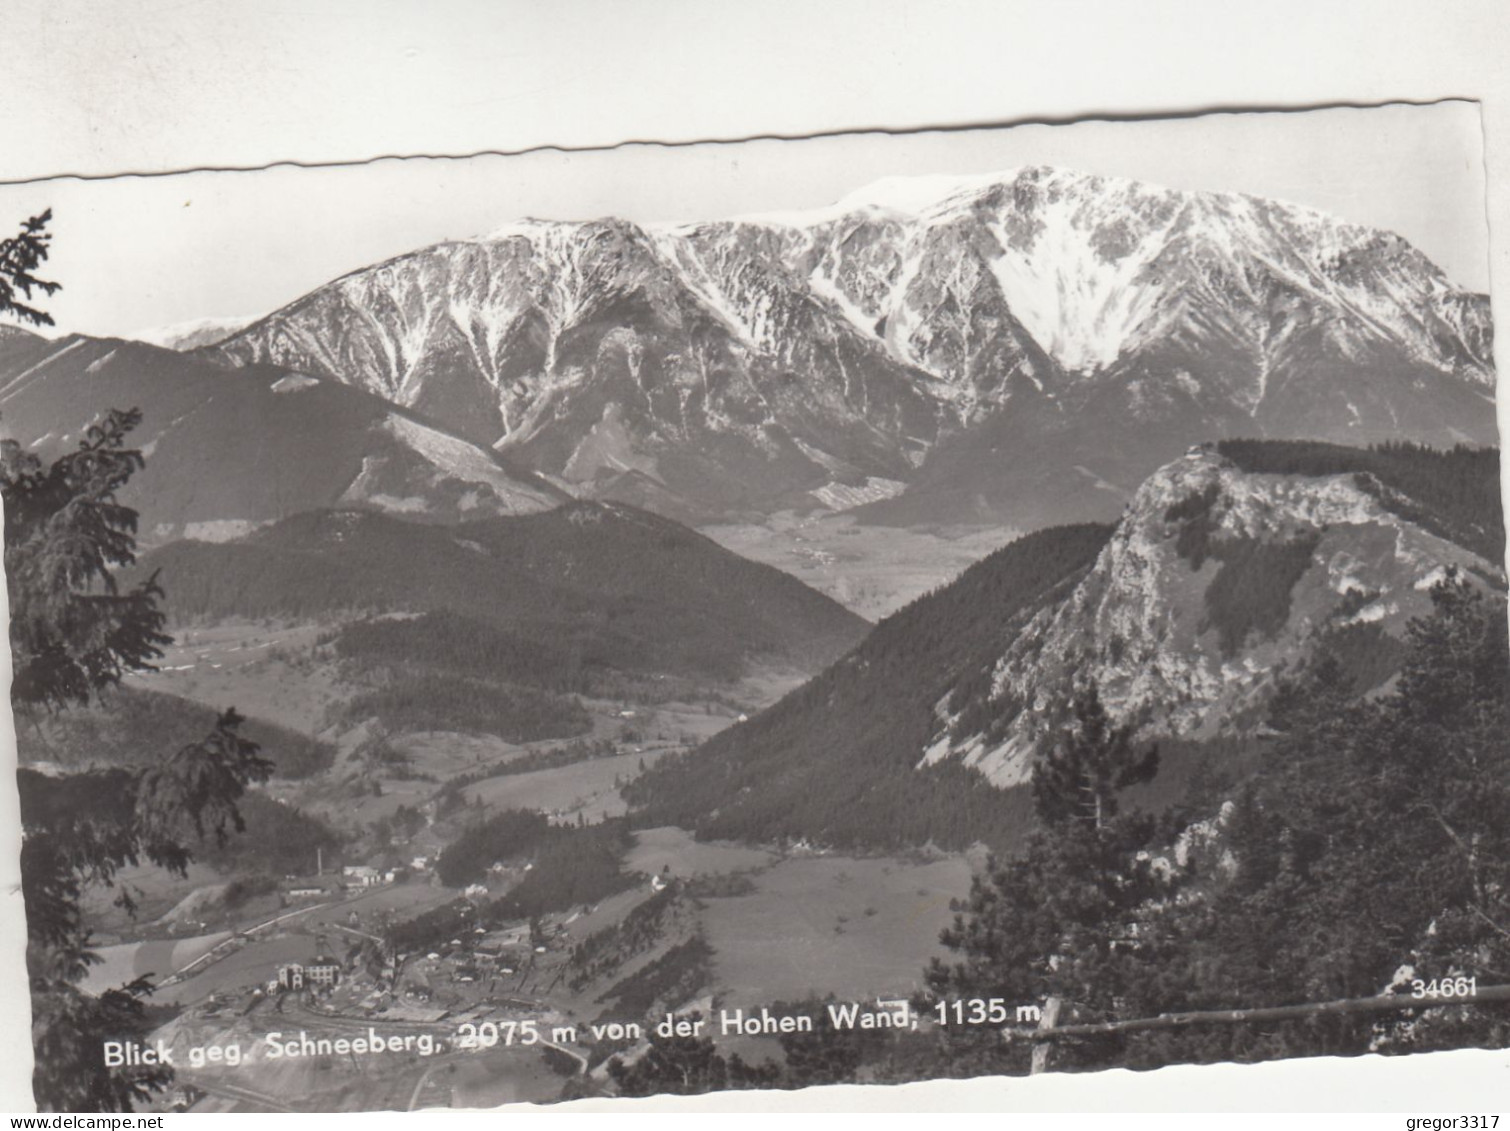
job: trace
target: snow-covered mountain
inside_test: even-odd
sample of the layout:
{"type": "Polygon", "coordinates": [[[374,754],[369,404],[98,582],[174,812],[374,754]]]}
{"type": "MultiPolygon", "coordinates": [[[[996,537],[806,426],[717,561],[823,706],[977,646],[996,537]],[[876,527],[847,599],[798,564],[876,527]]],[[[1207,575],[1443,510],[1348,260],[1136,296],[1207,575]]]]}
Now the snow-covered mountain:
{"type": "Polygon", "coordinates": [[[224,340],[256,320],[256,316],[232,316],[200,318],[142,330],[132,335],[135,340],[148,344],[179,351],[186,351],[214,344],[224,340]]]}
{"type": "MultiPolygon", "coordinates": [[[[1003,647],[985,679],[966,679],[938,702],[935,735],[922,762],[961,761],[1003,788],[1027,781],[1042,743],[1061,727],[1073,687],[1093,682],[1113,717],[1136,724],[1145,737],[1208,738],[1258,726],[1278,677],[1309,656],[1324,638],[1338,656],[1351,659],[1362,690],[1388,677],[1408,620],[1431,612],[1430,589],[1451,568],[1503,588],[1502,530],[1453,517],[1431,497],[1411,497],[1366,468],[1370,457],[1327,452],[1304,475],[1276,473],[1289,457],[1257,445],[1237,445],[1237,461],[1206,445],[1159,470],[1142,485],[1095,563],[1064,600],[1042,607],[1003,647]],[[1321,474],[1330,460],[1337,473],[1321,474]]],[[[1404,456],[1442,465],[1408,472],[1415,484],[1436,475],[1457,490],[1458,516],[1470,498],[1488,501],[1478,512],[1497,512],[1497,460],[1491,455],[1404,456]],[[1446,460],[1473,461],[1473,472],[1444,472],[1446,460]]]]}
{"type": "Polygon", "coordinates": [[[1460,290],[1404,239],[1291,205],[1233,194],[1183,192],[1062,170],[1028,167],[992,176],[889,178],[824,210],[682,225],[522,220],[476,240],[438,245],[341,277],[213,347],[221,358],[281,364],[349,382],[596,493],[692,517],[804,504],[865,505],[872,516],[903,522],[978,518],[1017,525],[1115,513],[1143,477],[1193,442],[1226,435],[1309,436],[1355,443],[1402,437],[1438,443],[1495,439],[1488,299],[1460,290]]]}

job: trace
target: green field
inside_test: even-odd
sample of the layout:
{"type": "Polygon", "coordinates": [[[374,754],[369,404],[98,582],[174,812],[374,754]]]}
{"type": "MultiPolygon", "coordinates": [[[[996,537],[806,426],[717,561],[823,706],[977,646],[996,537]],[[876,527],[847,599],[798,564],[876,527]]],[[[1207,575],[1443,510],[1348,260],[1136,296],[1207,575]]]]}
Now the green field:
{"type": "MultiPolygon", "coordinates": [[[[475,770],[481,767],[507,763],[527,754],[534,746],[510,743],[492,734],[470,734],[451,731],[429,731],[425,732],[405,732],[390,739],[390,743],[409,757],[412,769],[442,778],[475,770]]],[[[551,740],[533,745],[549,747],[557,744],[551,740]]]]}
{"type": "Polygon", "coordinates": [[[391,912],[397,919],[410,917],[455,898],[456,893],[445,888],[417,880],[406,883],[378,887],[345,901],[312,912],[297,920],[303,928],[314,931],[333,924],[348,925],[350,912],[356,912],[365,931],[380,915],[391,912]]]}
{"type": "Polygon", "coordinates": [[[730,1005],[751,1007],[818,994],[856,1000],[903,996],[922,986],[922,971],[930,958],[947,954],[937,941],[940,930],[951,922],[950,901],[968,895],[971,871],[967,861],[959,856],[924,864],[889,858],[823,857],[790,857],[756,876],[757,891],[747,896],[707,899],[704,915],[708,940],[714,948],[715,987],[730,1005]]]}
{"type": "Polygon", "coordinates": [[[157,665],[159,671],[129,676],[128,682],[149,689],[178,695],[221,709],[233,705],[244,715],[259,717],[311,735],[327,725],[326,710],[339,691],[332,666],[311,664],[304,659],[325,627],[310,623],[280,624],[230,620],[210,626],[172,625],[169,630],[174,639],[157,665]]]}
{"type": "Polygon", "coordinates": [[[102,961],[91,968],[80,986],[88,992],[98,994],[107,989],[121,986],[141,976],[152,974],[156,983],[203,955],[219,943],[230,937],[229,932],[223,931],[191,938],[176,940],[168,939],[122,944],[100,948],[96,952],[102,961]]]}
{"type": "Polygon", "coordinates": [[[526,808],[575,819],[580,812],[588,823],[623,814],[627,807],[619,793],[616,779],[626,781],[636,776],[642,763],[647,768],[666,753],[666,749],[647,749],[642,753],[630,753],[585,761],[562,767],[484,780],[466,790],[465,795],[469,801],[480,798],[485,805],[495,808],[526,808]]]}
{"type": "Polygon", "coordinates": [[[275,977],[280,966],[290,962],[307,962],[317,955],[317,941],[312,935],[290,934],[252,941],[244,947],[209,965],[188,980],[156,991],[152,1001],[170,1004],[184,1004],[197,1001],[216,991],[263,984],[275,977]]]}
{"type": "Polygon", "coordinates": [[[778,858],[774,853],[760,848],[731,844],[698,842],[684,830],[675,826],[638,831],[635,835],[635,843],[626,856],[625,869],[654,876],[668,866],[672,875],[685,878],[694,876],[748,871],[768,866],[778,858]]]}

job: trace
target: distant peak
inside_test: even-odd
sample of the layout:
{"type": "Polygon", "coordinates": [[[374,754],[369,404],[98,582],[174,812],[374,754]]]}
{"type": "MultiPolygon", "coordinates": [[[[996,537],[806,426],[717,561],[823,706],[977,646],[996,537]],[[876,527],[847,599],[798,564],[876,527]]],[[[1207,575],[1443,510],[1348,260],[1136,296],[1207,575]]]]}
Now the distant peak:
{"type": "MultiPolygon", "coordinates": [[[[840,219],[858,212],[869,211],[894,214],[904,218],[914,218],[963,193],[982,190],[1011,179],[1022,170],[1013,169],[989,173],[902,175],[887,176],[856,189],[830,204],[810,208],[742,214],[715,223],[752,223],[804,228],[840,219]]],[[[682,227],[693,228],[701,225],[689,224],[682,227]]]]}
{"type": "Polygon", "coordinates": [[[1004,171],[967,175],[933,174],[908,176],[900,175],[887,176],[862,187],[841,198],[835,206],[841,210],[850,211],[871,207],[912,214],[923,212],[961,193],[980,190],[1013,180],[1023,170],[1012,169],[1004,171]]]}
{"type": "Polygon", "coordinates": [[[831,204],[810,209],[740,215],[728,221],[779,224],[792,227],[809,227],[864,212],[890,214],[902,219],[916,219],[943,212],[962,198],[974,198],[996,187],[1029,182],[1037,184],[1054,181],[1063,189],[1083,185],[1092,190],[1140,188],[1156,192],[1177,191],[1131,179],[1045,165],[1032,164],[985,172],[952,174],[889,175],[853,190],[831,204]]]}
{"type": "Polygon", "coordinates": [[[151,328],[138,331],[130,336],[134,340],[163,348],[183,350],[213,343],[230,336],[257,321],[260,315],[244,315],[240,316],[216,316],[204,317],[151,328]]]}
{"type": "Polygon", "coordinates": [[[478,238],[482,241],[498,241],[520,236],[529,236],[537,234],[544,229],[555,226],[561,222],[529,216],[509,221],[478,238]]]}
{"type": "Polygon", "coordinates": [[[580,220],[547,219],[535,217],[525,217],[505,223],[471,242],[483,243],[498,242],[520,237],[531,240],[556,236],[567,238],[584,231],[608,231],[627,232],[633,235],[639,234],[645,226],[624,218],[612,215],[580,220]]]}

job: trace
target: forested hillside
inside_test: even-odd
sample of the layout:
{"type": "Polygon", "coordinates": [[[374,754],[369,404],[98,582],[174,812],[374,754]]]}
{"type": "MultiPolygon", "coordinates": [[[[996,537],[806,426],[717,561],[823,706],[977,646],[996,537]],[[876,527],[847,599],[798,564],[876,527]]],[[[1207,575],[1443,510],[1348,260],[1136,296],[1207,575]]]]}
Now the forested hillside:
{"type": "MultiPolygon", "coordinates": [[[[1019,854],[978,879],[972,899],[944,939],[959,961],[934,965],[929,978],[933,991],[950,998],[989,992],[1022,1002],[1058,995],[1068,1003],[1060,1024],[1154,1017],[1162,1014],[1315,1003],[1398,993],[1460,977],[1485,987],[1507,981],[1510,900],[1510,681],[1504,597],[1451,576],[1432,590],[1433,613],[1412,621],[1393,693],[1368,701],[1325,649],[1294,675],[1273,704],[1260,767],[1156,817],[1131,814],[1095,821],[1043,813],[1047,828],[1019,854]]],[[[1468,1005],[1450,990],[1404,1000],[1416,1008],[1359,1016],[1334,1013],[1259,1024],[1216,1024],[1096,1036],[1056,1044],[1055,1068],[1155,1067],[1163,1064],[1503,1045],[1510,1036],[1510,1007],[1502,1001],[1468,1005]]],[[[981,1040],[960,1049],[978,1071],[1024,1071],[1028,1048],[981,1040]]]]}
{"type": "Polygon", "coordinates": [[[787,575],[741,558],[676,523],[620,505],[574,504],[545,514],[485,520],[449,527],[419,524],[370,513],[328,510],[295,516],[240,541],[222,544],[180,541],[146,557],[138,572],[157,571],[176,618],[283,617],[314,619],[387,612],[447,614],[445,618],[408,627],[369,628],[343,645],[351,653],[370,651],[373,643],[392,644],[413,658],[431,654],[443,668],[455,664],[457,648],[477,649],[504,667],[518,669],[520,658],[538,651],[544,677],[564,690],[578,681],[570,672],[601,670],[668,673],[717,680],[733,679],[757,659],[815,667],[850,648],[867,630],[866,622],[787,575]]]}
{"type": "Polygon", "coordinates": [[[459,886],[481,877],[494,861],[530,857],[529,873],[502,897],[474,902],[459,898],[395,925],[389,937],[400,950],[428,948],[479,924],[494,926],[594,902],[634,885],[641,878],[622,869],[622,857],[631,840],[628,824],[620,818],[582,827],[553,825],[532,820],[527,813],[509,810],[467,831],[447,851],[444,860],[446,882],[459,886]]]}
{"type": "Polygon", "coordinates": [[[1385,506],[1401,516],[1496,562],[1504,559],[1505,527],[1500,488],[1500,454],[1498,448],[1460,445],[1448,451],[1406,442],[1380,444],[1364,449],[1316,441],[1226,440],[1217,443],[1216,449],[1246,472],[1318,477],[1352,472],[1385,506]]]}
{"type": "Polygon", "coordinates": [[[458,612],[443,610],[416,616],[362,620],[342,628],[332,643],[340,657],[368,663],[404,661],[453,675],[490,678],[563,693],[588,692],[594,685],[593,672],[583,666],[581,655],[551,641],[525,636],[458,612]]]}
{"type": "Polygon", "coordinates": [[[1092,562],[1110,534],[1109,526],[1085,525],[1044,530],[1017,540],[973,566],[951,584],[920,598],[880,624],[855,651],[754,719],[723,732],[683,758],[663,761],[625,792],[648,824],[680,824],[705,836],[765,840],[809,838],[830,845],[916,845],[928,842],[960,848],[980,839],[1001,843],[1020,833],[1025,807],[997,791],[979,788],[979,777],[963,767],[914,770],[935,723],[934,706],[956,679],[979,666],[1046,601],[1052,600],[1092,562]]]}
{"type": "MultiPolygon", "coordinates": [[[[190,743],[213,726],[218,713],[206,706],[174,695],[121,685],[101,694],[94,702],[62,715],[17,715],[17,753],[22,764],[46,763],[68,769],[148,765],[190,743]]],[[[274,776],[286,779],[304,779],[329,768],[335,756],[335,746],[266,720],[250,718],[243,725],[243,732],[275,766],[274,776]]]]}

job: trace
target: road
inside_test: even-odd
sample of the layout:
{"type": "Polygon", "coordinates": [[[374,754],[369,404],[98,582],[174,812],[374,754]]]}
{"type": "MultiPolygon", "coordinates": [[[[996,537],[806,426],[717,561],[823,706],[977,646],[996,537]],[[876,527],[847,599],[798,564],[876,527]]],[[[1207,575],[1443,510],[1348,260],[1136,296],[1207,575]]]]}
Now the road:
{"type": "MultiPolygon", "coordinates": [[[[426,1068],[417,1081],[405,1110],[410,1112],[415,1111],[424,1087],[435,1068],[439,1066],[440,1060],[426,1067],[426,1068]]],[[[443,1061],[452,1057],[457,1054],[445,1054],[439,1059],[443,1061]]]]}
{"type": "Polygon", "coordinates": [[[251,1103],[274,1112],[289,1113],[295,1110],[264,1094],[247,1088],[217,1080],[211,1081],[196,1078],[192,1078],[187,1081],[207,1094],[212,1095],[242,1103],[251,1103]]]}
{"type": "Polygon", "coordinates": [[[217,953],[224,949],[233,949],[240,938],[254,936],[256,933],[286,920],[334,905],[332,902],[299,909],[281,915],[258,924],[228,938],[172,974],[161,983],[161,987],[167,987],[185,980],[191,976],[190,971],[203,964],[207,966],[218,960],[217,953]]]}
{"type": "Polygon", "coordinates": [[[385,942],[381,937],[338,923],[329,923],[328,927],[381,944],[385,942]]]}
{"type": "MultiPolygon", "coordinates": [[[[410,1096],[406,1110],[411,1112],[416,1110],[425,1086],[433,1072],[448,1063],[462,1059],[473,1054],[473,1050],[447,1052],[434,1057],[416,1082],[410,1096]]],[[[586,1057],[575,1049],[542,1038],[539,1043],[541,1047],[549,1047],[567,1055],[578,1063],[578,1075],[586,1075],[588,1068],[588,1062],[586,1057]]]]}

